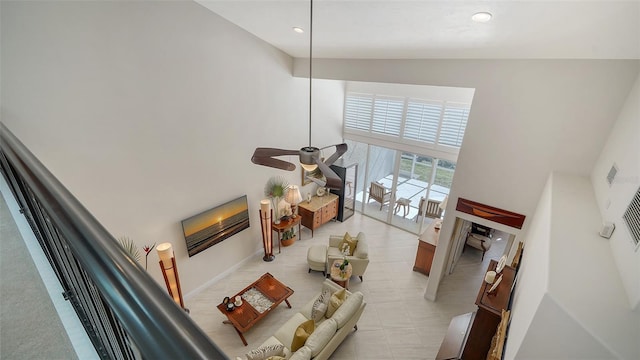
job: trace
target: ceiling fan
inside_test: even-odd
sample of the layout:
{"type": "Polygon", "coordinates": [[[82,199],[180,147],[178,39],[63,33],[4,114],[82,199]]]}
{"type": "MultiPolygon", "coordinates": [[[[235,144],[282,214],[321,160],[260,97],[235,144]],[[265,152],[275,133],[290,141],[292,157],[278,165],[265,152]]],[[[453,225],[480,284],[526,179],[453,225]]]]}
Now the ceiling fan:
{"type": "Polygon", "coordinates": [[[321,148],[315,147],[311,145],[312,90],[312,71],[313,17],[313,0],[310,0],[310,33],[309,38],[310,42],[309,59],[309,145],[298,150],[292,150],[260,147],[256,148],[252,157],[251,161],[256,164],[291,171],[295,170],[296,167],[294,163],[274,158],[279,156],[294,155],[299,155],[300,164],[306,171],[313,171],[319,168],[326,179],[326,182],[312,177],[306,177],[310,180],[323,187],[339,189],[341,185],[341,178],[329,167],[347,151],[348,147],[346,143],[332,145],[321,148]],[[337,150],[323,162],[320,154],[321,150],[333,147],[337,150]]]}

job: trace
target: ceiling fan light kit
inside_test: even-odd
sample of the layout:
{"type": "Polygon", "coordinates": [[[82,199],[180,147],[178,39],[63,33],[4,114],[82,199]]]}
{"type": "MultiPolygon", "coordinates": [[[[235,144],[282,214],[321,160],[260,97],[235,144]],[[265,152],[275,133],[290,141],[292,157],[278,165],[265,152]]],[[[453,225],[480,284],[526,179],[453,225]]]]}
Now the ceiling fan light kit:
{"type": "Polygon", "coordinates": [[[312,62],[313,36],[313,0],[310,0],[310,20],[309,37],[310,41],[309,68],[309,145],[298,150],[292,150],[273,148],[256,148],[251,160],[255,164],[285,170],[292,171],[297,167],[292,163],[274,158],[279,156],[294,155],[298,155],[300,164],[306,171],[315,171],[318,167],[325,177],[327,181],[320,181],[316,179],[310,179],[320,186],[335,189],[340,189],[341,185],[341,180],[337,174],[329,167],[346,152],[348,148],[346,143],[333,145],[322,148],[315,147],[311,145],[312,83],[312,62]],[[336,150],[325,162],[321,161],[321,150],[325,149],[332,146],[336,146],[336,150]]]}

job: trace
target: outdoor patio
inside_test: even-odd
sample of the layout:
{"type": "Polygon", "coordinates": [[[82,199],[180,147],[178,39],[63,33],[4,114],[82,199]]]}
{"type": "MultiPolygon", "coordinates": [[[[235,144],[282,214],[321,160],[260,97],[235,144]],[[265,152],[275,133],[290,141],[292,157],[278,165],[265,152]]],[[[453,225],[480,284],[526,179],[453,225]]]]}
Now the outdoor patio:
{"type": "MultiPolygon", "coordinates": [[[[392,224],[417,234],[419,230],[420,221],[416,222],[416,217],[418,214],[418,209],[420,198],[424,196],[429,183],[427,182],[400,176],[398,180],[398,184],[395,196],[395,200],[403,198],[410,200],[410,204],[408,208],[408,213],[404,216],[404,210],[401,206],[392,218],[392,224]]],[[[389,211],[394,212],[395,207],[395,203],[387,203],[380,211],[380,203],[372,199],[367,202],[368,194],[368,183],[366,189],[356,194],[356,209],[361,211],[362,201],[365,201],[364,214],[385,222],[387,221],[387,215],[389,211]]],[[[449,193],[449,189],[438,185],[433,185],[429,194],[429,198],[433,200],[442,201],[449,193]]],[[[393,178],[393,175],[389,175],[376,181],[391,190],[393,178]]],[[[433,219],[425,218],[425,225],[429,223],[433,219]]]]}

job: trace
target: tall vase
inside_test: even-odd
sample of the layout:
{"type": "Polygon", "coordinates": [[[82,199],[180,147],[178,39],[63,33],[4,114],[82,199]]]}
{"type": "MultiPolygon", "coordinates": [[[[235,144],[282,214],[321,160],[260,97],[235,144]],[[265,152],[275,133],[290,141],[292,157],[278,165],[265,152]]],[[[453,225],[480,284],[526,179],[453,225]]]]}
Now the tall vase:
{"type": "Polygon", "coordinates": [[[274,221],[275,224],[279,224],[281,220],[279,219],[281,218],[279,208],[280,197],[275,197],[275,196],[271,198],[271,199],[273,207],[274,221]]]}

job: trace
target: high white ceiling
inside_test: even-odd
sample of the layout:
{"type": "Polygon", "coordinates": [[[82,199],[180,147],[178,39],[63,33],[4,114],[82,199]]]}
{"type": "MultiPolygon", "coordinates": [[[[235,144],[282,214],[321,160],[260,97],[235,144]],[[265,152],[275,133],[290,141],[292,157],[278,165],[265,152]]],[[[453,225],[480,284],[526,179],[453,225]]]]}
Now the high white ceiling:
{"type": "MultiPolygon", "coordinates": [[[[487,1],[437,0],[387,0],[381,1],[359,0],[314,0],[313,31],[313,58],[415,59],[442,58],[482,58],[579,59],[640,59],[640,1],[600,0],[596,1],[574,0],[521,1],[517,0],[487,1]],[[470,17],[477,11],[488,11],[494,15],[489,23],[474,23],[470,17]]],[[[299,34],[291,30],[296,26],[309,30],[309,0],[195,0],[207,8],[294,57],[309,57],[309,33],[299,34]]]]}

